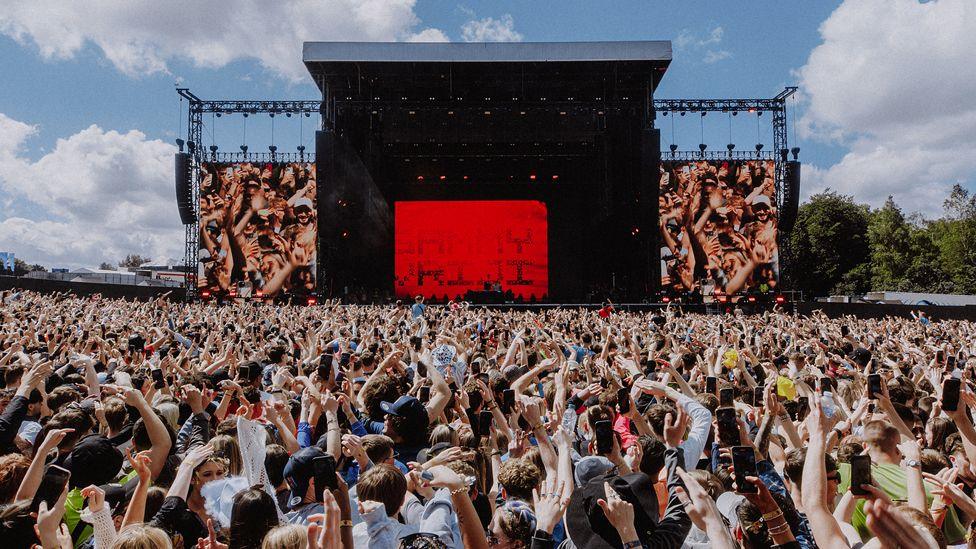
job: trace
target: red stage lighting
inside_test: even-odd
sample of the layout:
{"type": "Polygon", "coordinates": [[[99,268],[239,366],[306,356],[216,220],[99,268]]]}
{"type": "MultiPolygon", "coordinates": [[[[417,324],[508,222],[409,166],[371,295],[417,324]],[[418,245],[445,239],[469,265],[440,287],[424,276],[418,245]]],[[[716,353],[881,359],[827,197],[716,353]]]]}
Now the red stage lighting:
{"type": "Polygon", "coordinates": [[[785,296],[781,295],[777,295],[774,301],[778,304],[783,304],[787,301],[786,300],[785,296]]]}
{"type": "Polygon", "coordinates": [[[537,177],[536,174],[530,174],[529,178],[530,180],[535,181],[537,177]]]}
{"type": "Polygon", "coordinates": [[[257,290],[254,295],[257,298],[262,298],[264,294],[263,295],[263,291],[259,290],[257,290]]]}
{"type": "Polygon", "coordinates": [[[467,181],[470,178],[466,175],[464,175],[463,178],[463,180],[467,181]]]}
{"type": "Polygon", "coordinates": [[[728,300],[728,296],[724,295],[722,295],[718,297],[719,302],[722,303],[726,303],[728,300]]]}
{"type": "Polygon", "coordinates": [[[557,175],[553,175],[552,178],[553,181],[557,181],[559,178],[559,176],[557,175]]]}
{"type": "Polygon", "coordinates": [[[662,302],[665,303],[670,303],[671,299],[669,296],[665,296],[662,298],[662,302]]]}
{"type": "Polygon", "coordinates": [[[438,178],[442,181],[446,180],[446,175],[442,175],[438,178]]]}
{"type": "Polygon", "coordinates": [[[307,300],[307,305],[312,306],[316,305],[317,303],[317,298],[315,297],[309,297],[307,300]]]}
{"type": "Polygon", "coordinates": [[[417,176],[417,181],[423,181],[424,179],[425,178],[421,175],[419,176],[417,176]]]}
{"type": "Polygon", "coordinates": [[[749,302],[752,303],[756,302],[756,297],[754,296],[749,296],[748,299],[749,302]]]}
{"type": "Polygon", "coordinates": [[[205,299],[209,298],[211,294],[210,291],[205,290],[201,292],[201,298],[205,299]]]}

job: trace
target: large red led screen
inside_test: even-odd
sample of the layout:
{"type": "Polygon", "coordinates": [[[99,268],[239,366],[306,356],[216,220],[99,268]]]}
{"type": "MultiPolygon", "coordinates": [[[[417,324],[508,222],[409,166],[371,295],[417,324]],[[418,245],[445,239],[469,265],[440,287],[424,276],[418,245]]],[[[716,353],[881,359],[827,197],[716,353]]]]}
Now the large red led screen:
{"type": "Polygon", "coordinates": [[[548,294],[548,264],[547,209],[544,203],[537,201],[401,201],[395,203],[395,292],[398,297],[421,295],[426,297],[451,298],[463,297],[468,290],[511,292],[510,297],[527,301],[534,299],[540,300],[548,294]]]}

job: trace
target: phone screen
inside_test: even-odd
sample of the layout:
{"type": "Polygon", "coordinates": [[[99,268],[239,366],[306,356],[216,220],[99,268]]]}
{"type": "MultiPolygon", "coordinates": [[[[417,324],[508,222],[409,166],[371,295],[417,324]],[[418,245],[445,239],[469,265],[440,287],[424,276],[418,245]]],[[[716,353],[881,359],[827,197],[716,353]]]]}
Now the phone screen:
{"type": "Polygon", "coordinates": [[[881,383],[881,378],[880,374],[868,374],[868,399],[875,399],[882,394],[883,391],[881,383]]]}
{"type": "Polygon", "coordinates": [[[164,378],[163,373],[161,369],[151,369],[151,375],[154,382],[155,389],[160,389],[164,387],[164,378]]]}
{"type": "Polygon", "coordinates": [[[334,458],[330,455],[313,458],[313,467],[315,483],[316,501],[322,501],[325,488],[332,490],[338,488],[334,458]]]}
{"type": "Polygon", "coordinates": [[[706,392],[710,394],[715,394],[717,390],[717,378],[710,376],[706,378],[706,392]]]}
{"type": "Polygon", "coordinates": [[[729,407],[733,406],[734,392],[733,388],[724,388],[720,390],[719,399],[719,405],[722,407],[729,407]]]}
{"type": "Polygon", "coordinates": [[[868,485],[872,484],[871,466],[871,461],[870,456],[864,455],[854,455],[850,457],[851,473],[851,480],[850,489],[852,494],[857,495],[868,495],[867,491],[862,489],[860,485],[868,485]]]}
{"type": "Polygon", "coordinates": [[[597,448],[597,453],[603,455],[611,453],[613,448],[613,433],[611,421],[601,420],[603,421],[597,421],[594,427],[595,431],[595,437],[597,448]]]}
{"type": "Polygon", "coordinates": [[[960,394],[961,382],[959,379],[953,378],[949,378],[943,382],[942,405],[942,409],[946,411],[956,411],[958,408],[960,394]]]}
{"type": "Polygon", "coordinates": [[[515,393],[513,389],[508,389],[503,391],[503,403],[502,410],[505,414],[510,413],[515,406],[515,393]]]}
{"type": "Polygon", "coordinates": [[[749,446],[736,446],[732,448],[732,457],[735,480],[738,493],[758,493],[758,488],[754,485],[746,481],[746,477],[758,477],[758,474],[754,450],[749,446]]]}
{"type": "Polygon", "coordinates": [[[421,402],[425,403],[430,400],[430,395],[431,387],[425,385],[420,388],[418,397],[421,402]]]}
{"type": "Polygon", "coordinates": [[[764,389],[761,387],[755,387],[753,393],[754,391],[753,401],[753,405],[757,407],[764,405],[764,397],[765,399],[764,389]]]}
{"type": "Polygon", "coordinates": [[[70,471],[54,464],[47,466],[42,478],[41,483],[37,490],[31,504],[31,509],[36,512],[39,508],[41,501],[46,502],[49,509],[52,509],[60,497],[70,477],[70,471]]]}
{"type": "Polygon", "coordinates": [[[946,371],[951,371],[955,369],[956,365],[956,357],[953,355],[948,355],[946,358],[946,371]]]}
{"type": "Polygon", "coordinates": [[[726,446],[736,446],[741,443],[740,436],[736,419],[736,411],[732,408],[720,408],[716,410],[716,414],[718,429],[718,439],[726,446]]]}
{"type": "Polygon", "coordinates": [[[630,390],[625,387],[618,390],[617,395],[617,399],[618,409],[620,414],[624,414],[629,413],[630,409],[630,390]]]}
{"type": "Polygon", "coordinates": [[[484,410],[479,413],[479,436],[486,438],[490,436],[490,429],[492,425],[493,421],[493,415],[491,411],[484,410]]]}

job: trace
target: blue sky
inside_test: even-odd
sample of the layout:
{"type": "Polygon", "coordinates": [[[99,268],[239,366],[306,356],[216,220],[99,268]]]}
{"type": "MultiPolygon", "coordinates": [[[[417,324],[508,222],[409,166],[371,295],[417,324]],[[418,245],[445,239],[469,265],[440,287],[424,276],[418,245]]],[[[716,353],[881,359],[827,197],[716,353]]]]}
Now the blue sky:
{"type": "MultiPolygon", "coordinates": [[[[976,47],[968,29],[976,27],[976,8],[966,0],[892,0],[705,2],[661,1],[541,1],[455,2],[424,0],[286,0],[266,5],[245,0],[221,2],[106,0],[94,3],[16,0],[0,16],[0,169],[0,248],[32,261],[58,266],[116,261],[130,251],[154,256],[181,255],[182,243],[171,180],[172,147],[180,122],[174,85],[178,80],[203,98],[315,98],[317,90],[301,72],[301,40],[521,40],[526,41],[673,40],[674,59],[657,97],[771,97],[787,85],[801,85],[790,142],[802,148],[804,195],[830,186],[876,206],[890,193],[908,210],[937,217],[947,189],[957,182],[972,188],[976,160],[962,158],[976,143],[975,78],[964,52],[976,47]],[[898,45],[907,36],[925,37],[919,44],[898,45]],[[920,88],[919,79],[938,89],[920,88]]],[[[243,141],[241,119],[224,120],[207,128],[222,150],[233,150],[243,141]]],[[[721,150],[728,141],[728,120],[718,115],[705,117],[706,144],[721,150]]],[[[680,149],[695,149],[700,139],[698,117],[686,117],[674,126],[680,149]]],[[[251,151],[270,145],[270,119],[252,116],[246,130],[251,151]]],[[[757,142],[756,119],[739,115],[733,125],[733,141],[743,150],[757,142]]],[[[277,118],[274,138],[281,151],[299,143],[298,120],[277,118]]],[[[764,116],[758,135],[769,147],[771,121],[764,116]]],[[[304,120],[304,141],[311,150],[314,118],[304,120]]],[[[671,120],[659,119],[664,144],[671,143],[671,120]]]]}

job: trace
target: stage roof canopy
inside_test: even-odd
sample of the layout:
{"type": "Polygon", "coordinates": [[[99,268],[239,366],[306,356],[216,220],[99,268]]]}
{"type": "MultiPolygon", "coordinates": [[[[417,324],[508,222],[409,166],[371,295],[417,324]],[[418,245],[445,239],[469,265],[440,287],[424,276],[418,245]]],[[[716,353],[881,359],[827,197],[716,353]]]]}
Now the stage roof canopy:
{"type": "Polygon", "coordinates": [[[672,60],[671,41],[630,41],[626,42],[490,43],[381,43],[359,42],[305,42],[303,56],[304,62],[320,90],[336,99],[367,100],[398,98],[445,100],[463,98],[462,94],[483,96],[502,94],[497,100],[537,100],[549,94],[552,100],[588,100],[634,100],[646,90],[651,95],[672,60]]]}

